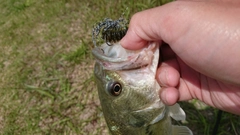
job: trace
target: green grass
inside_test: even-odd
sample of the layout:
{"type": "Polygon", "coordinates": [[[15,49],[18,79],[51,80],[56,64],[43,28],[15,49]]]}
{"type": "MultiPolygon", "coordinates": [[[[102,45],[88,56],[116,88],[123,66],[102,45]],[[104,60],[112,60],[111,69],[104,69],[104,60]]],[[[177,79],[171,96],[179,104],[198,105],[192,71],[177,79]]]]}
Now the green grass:
{"type": "MultiPolygon", "coordinates": [[[[95,0],[91,1],[85,0],[60,0],[56,1],[52,0],[0,0],[0,65],[1,70],[0,74],[1,78],[0,83],[0,134],[102,134],[108,133],[101,110],[92,73],[94,61],[90,53],[93,46],[91,39],[91,34],[92,26],[96,23],[107,17],[115,19],[119,18],[124,13],[128,17],[139,11],[165,3],[168,1],[151,1],[141,0],[137,2],[130,0],[115,1],[101,0],[102,1],[95,0]]],[[[183,124],[188,126],[193,130],[195,134],[203,135],[210,135],[214,125],[216,114],[216,110],[209,107],[200,111],[193,106],[196,103],[183,103],[184,109],[187,113],[187,123],[183,124]]],[[[228,134],[239,134],[240,125],[238,116],[224,112],[220,126],[219,134],[223,135],[228,134]]]]}

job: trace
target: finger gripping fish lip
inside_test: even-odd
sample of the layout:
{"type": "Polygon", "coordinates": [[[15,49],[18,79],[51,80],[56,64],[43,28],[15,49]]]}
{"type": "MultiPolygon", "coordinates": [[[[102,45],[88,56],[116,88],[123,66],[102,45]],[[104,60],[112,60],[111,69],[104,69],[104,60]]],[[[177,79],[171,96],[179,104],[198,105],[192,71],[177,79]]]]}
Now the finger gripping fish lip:
{"type": "Polygon", "coordinates": [[[119,41],[124,37],[128,29],[128,21],[125,19],[121,17],[119,19],[115,20],[109,19],[111,18],[106,18],[102,21],[101,21],[94,26],[92,30],[92,40],[95,47],[96,47],[98,42],[101,41],[105,42],[106,44],[110,46],[119,41]]]}

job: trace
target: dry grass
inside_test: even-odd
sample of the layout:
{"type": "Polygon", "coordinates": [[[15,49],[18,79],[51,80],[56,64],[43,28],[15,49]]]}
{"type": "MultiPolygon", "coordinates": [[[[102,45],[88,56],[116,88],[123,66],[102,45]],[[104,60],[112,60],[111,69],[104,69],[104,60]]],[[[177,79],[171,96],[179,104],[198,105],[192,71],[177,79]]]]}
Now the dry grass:
{"type": "MultiPolygon", "coordinates": [[[[1,0],[0,11],[0,66],[1,70],[0,74],[1,78],[0,83],[0,134],[107,134],[108,132],[102,114],[92,73],[94,61],[90,53],[92,45],[91,36],[92,25],[106,17],[117,19],[128,7],[130,12],[129,16],[138,11],[155,6],[160,5],[161,1],[140,1],[136,2],[127,0],[121,1],[96,0],[92,1],[62,0],[57,1],[49,0],[35,1],[37,0],[11,0],[7,1],[1,0]]],[[[190,104],[186,104],[184,109],[187,112],[189,124],[185,124],[194,130],[195,134],[210,134],[214,122],[216,114],[212,108],[208,108],[203,110],[198,110],[190,104]]],[[[238,134],[240,129],[238,116],[232,115],[226,113],[223,117],[221,128],[219,132],[222,134],[238,134]]]]}

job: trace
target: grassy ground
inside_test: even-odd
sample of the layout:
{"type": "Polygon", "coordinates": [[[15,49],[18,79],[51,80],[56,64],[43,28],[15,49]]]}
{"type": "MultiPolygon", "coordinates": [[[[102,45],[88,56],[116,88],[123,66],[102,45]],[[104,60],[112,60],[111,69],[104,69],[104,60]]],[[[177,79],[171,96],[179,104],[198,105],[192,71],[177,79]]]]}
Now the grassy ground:
{"type": "MultiPolygon", "coordinates": [[[[118,0],[120,1],[96,0],[91,1],[85,0],[60,0],[56,1],[52,0],[0,0],[0,66],[1,70],[0,75],[0,134],[102,134],[108,134],[107,128],[102,115],[101,109],[92,75],[93,66],[94,62],[90,52],[93,45],[91,39],[91,32],[93,24],[107,17],[116,19],[129,9],[129,16],[136,12],[165,3],[167,1],[151,1],[141,0],[137,2],[133,0],[118,0]]],[[[196,135],[208,135],[212,133],[217,111],[212,108],[208,107],[197,109],[199,102],[192,101],[191,103],[181,103],[187,114],[187,122],[181,123],[177,123],[186,125],[192,129],[196,135]]],[[[240,117],[227,113],[223,113],[219,131],[219,135],[236,135],[240,134],[240,117]]]]}

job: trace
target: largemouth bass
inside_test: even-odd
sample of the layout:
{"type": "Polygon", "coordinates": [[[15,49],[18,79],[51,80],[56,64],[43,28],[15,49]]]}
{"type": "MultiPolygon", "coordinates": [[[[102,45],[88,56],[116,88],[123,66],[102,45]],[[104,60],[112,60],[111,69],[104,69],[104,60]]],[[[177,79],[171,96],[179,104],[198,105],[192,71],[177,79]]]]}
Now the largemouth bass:
{"type": "Polygon", "coordinates": [[[159,61],[159,43],[154,42],[149,44],[149,46],[140,50],[134,51],[124,49],[119,43],[115,43],[110,46],[106,43],[95,47],[92,51],[96,61],[94,72],[96,82],[103,113],[110,132],[114,135],[190,135],[193,133],[186,126],[175,126],[171,124],[171,117],[175,120],[185,120],[185,114],[178,104],[171,106],[167,106],[163,104],[158,95],[160,87],[155,79],[157,66],[159,61]]]}

